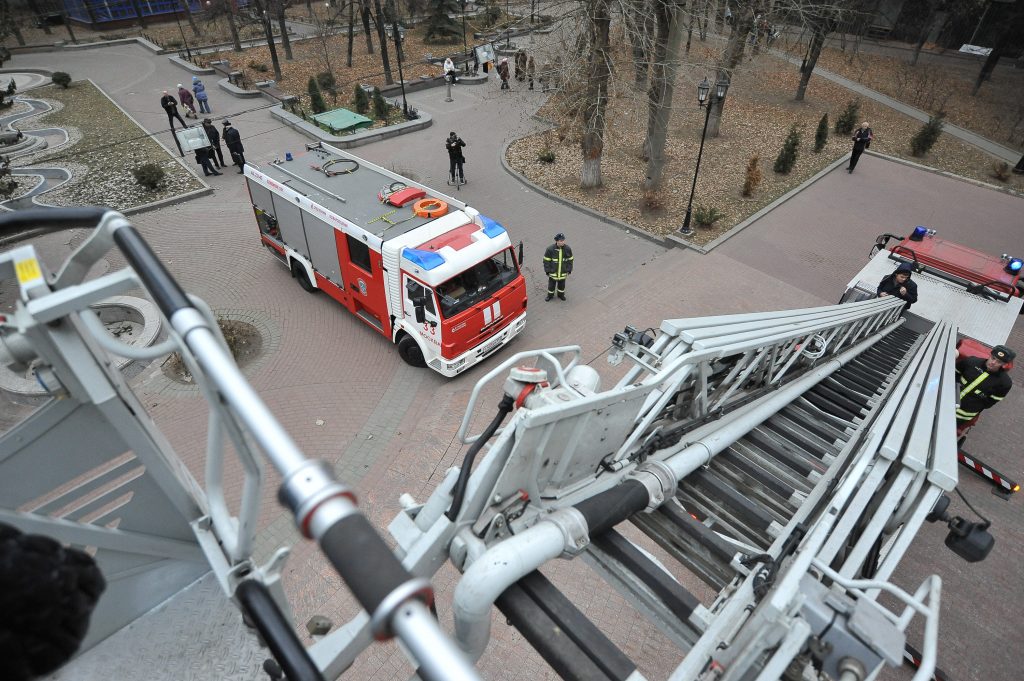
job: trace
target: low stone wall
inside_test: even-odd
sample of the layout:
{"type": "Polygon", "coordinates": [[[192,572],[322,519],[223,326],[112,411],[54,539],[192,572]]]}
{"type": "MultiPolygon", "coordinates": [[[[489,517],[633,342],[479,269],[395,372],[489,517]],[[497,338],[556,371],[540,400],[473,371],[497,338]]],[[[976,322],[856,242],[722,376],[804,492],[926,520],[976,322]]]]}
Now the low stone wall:
{"type": "Polygon", "coordinates": [[[297,131],[313,139],[322,141],[337,147],[346,149],[353,148],[381,140],[424,129],[432,125],[432,119],[428,114],[421,112],[418,119],[382,128],[366,130],[343,136],[335,136],[323,130],[316,125],[286,110],[279,104],[269,109],[271,115],[297,131]]]}

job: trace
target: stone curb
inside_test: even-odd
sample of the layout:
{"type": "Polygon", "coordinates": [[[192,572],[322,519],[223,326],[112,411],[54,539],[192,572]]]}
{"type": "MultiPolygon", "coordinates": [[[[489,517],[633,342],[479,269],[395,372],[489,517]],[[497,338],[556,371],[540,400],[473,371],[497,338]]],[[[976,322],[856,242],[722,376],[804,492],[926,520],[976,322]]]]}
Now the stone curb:
{"type": "Polygon", "coordinates": [[[213,193],[214,189],[195,172],[176,154],[157,138],[156,134],[149,131],[110,97],[106,92],[90,79],[88,79],[111,103],[143,131],[149,133],[150,139],[166,151],[168,155],[182,166],[186,171],[200,182],[203,188],[183,194],[179,194],[135,207],[125,209],[122,213],[126,215],[135,214],[157,209],[183,202],[213,193]]]}
{"type": "MultiPolygon", "coordinates": [[[[848,162],[851,154],[847,153],[838,159],[829,164],[793,189],[787,192],[745,219],[723,234],[702,247],[690,246],[704,255],[712,250],[748,227],[762,217],[787,201],[844,163],[848,162]]],[[[668,238],[674,241],[683,241],[682,237],[671,235],[668,238]]]]}
{"type": "MultiPolygon", "coordinates": [[[[243,89],[231,83],[228,78],[218,79],[217,86],[234,96],[241,98],[255,98],[263,96],[265,92],[258,90],[249,90],[243,89]]],[[[273,101],[279,101],[274,98],[273,101]]]]}
{"type": "MultiPolygon", "coordinates": [[[[573,209],[632,234],[643,238],[667,249],[677,246],[694,248],[693,246],[684,242],[674,243],[642,230],[636,228],[619,220],[603,214],[588,207],[549,191],[532,182],[509,165],[506,158],[508,149],[517,140],[510,140],[504,144],[500,156],[502,168],[515,179],[539,194],[573,209]]],[[[553,127],[552,122],[534,114],[533,119],[553,127]]]]}
{"type": "MultiPolygon", "coordinates": [[[[155,342],[160,333],[162,325],[161,316],[155,303],[147,299],[133,296],[112,296],[89,306],[98,313],[104,309],[119,306],[132,310],[136,316],[141,316],[143,320],[143,329],[137,342],[132,344],[135,347],[149,347],[155,342]]],[[[15,403],[22,403],[34,404],[48,399],[48,394],[38,381],[20,376],[6,367],[0,367],[0,392],[11,397],[15,403]]],[[[113,357],[115,371],[122,370],[130,364],[137,361],[146,362],[150,360],[139,360],[123,357],[113,357]]]]}
{"type": "Polygon", "coordinates": [[[329,134],[317,126],[304,120],[300,117],[285,110],[281,104],[268,109],[271,115],[295,130],[311,138],[328,143],[333,146],[345,149],[349,149],[397,136],[425,129],[432,125],[432,116],[422,111],[419,119],[383,128],[365,131],[345,136],[337,136],[329,134]]]}
{"type": "Polygon", "coordinates": [[[175,55],[171,55],[167,57],[173,64],[195,74],[206,75],[211,75],[216,73],[216,69],[199,67],[175,55]]]}
{"type": "Polygon", "coordinates": [[[1001,192],[1012,196],[1024,198],[1024,193],[1018,191],[1006,186],[997,185],[967,177],[959,175],[915,162],[901,157],[891,156],[869,150],[865,150],[865,154],[876,156],[894,162],[942,176],[961,181],[980,187],[1001,192]]]}

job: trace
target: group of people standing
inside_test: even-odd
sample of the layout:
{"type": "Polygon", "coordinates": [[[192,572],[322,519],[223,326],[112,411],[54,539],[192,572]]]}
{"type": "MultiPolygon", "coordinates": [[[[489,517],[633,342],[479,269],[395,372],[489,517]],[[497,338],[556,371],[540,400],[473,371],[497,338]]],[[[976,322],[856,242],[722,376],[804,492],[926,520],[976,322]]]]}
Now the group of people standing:
{"type": "Polygon", "coordinates": [[[219,132],[211,119],[207,118],[203,120],[202,126],[211,146],[197,148],[195,152],[196,162],[203,168],[205,176],[222,175],[218,170],[226,166],[221,145],[222,136],[234,164],[238,166],[238,174],[243,173],[245,164],[244,151],[239,131],[227,120],[223,121],[223,135],[219,132]]]}
{"type": "Polygon", "coordinates": [[[182,127],[189,127],[178,111],[179,102],[185,110],[185,117],[198,118],[196,106],[198,103],[198,112],[205,113],[212,113],[204,84],[197,76],[193,76],[191,91],[179,83],[177,87],[177,98],[166,90],[162,94],[160,104],[167,115],[169,124],[173,131],[175,118],[181,123],[182,127]]]}
{"type": "MultiPolygon", "coordinates": [[[[219,131],[211,119],[203,118],[202,126],[210,145],[194,149],[196,163],[202,167],[206,176],[223,175],[218,171],[226,166],[221,144],[222,139],[228,150],[233,162],[238,168],[238,174],[243,173],[245,164],[244,149],[240,134],[228,120],[222,121],[223,132],[219,131]]],[[[197,76],[193,76],[191,92],[179,83],[177,87],[177,98],[168,91],[163,91],[160,101],[161,106],[167,115],[169,124],[173,133],[175,120],[181,123],[182,128],[189,127],[178,111],[179,102],[185,109],[185,117],[198,118],[196,103],[200,113],[212,113],[204,84],[197,76]]]]}

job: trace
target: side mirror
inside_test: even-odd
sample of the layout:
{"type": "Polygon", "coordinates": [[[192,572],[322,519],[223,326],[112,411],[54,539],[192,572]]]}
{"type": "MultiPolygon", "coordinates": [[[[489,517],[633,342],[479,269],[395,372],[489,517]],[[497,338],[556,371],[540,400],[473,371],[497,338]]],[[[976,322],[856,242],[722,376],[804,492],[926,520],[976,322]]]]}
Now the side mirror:
{"type": "Polygon", "coordinates": [[[412,300],[415,319],[417,323],[425,323],[426,319],[425,314],[425,299],[421,297],[417,297],[412,300]]]}
{"type": "Polygon", "coordinates": [[[518,262],[521,268],[524,261],[524,244],[521,240],[518,245],[518,262]]]}

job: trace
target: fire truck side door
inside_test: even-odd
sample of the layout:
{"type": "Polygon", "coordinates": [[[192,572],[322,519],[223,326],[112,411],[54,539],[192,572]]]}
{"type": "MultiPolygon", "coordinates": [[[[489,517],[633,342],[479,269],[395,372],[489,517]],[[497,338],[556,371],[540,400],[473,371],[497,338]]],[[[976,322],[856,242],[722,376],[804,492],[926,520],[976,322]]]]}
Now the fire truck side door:
{"type": "Polygon", "coordinates": [[[432,290],[424,286],[407,274],[403,273],[404,286],[403,309],[406,319],[415,326],[423,337],[431,342],[439,345],[440,327],[439,320],[432,290]],[[424,322],[416,322],[416,307],[418,302],[422,302],[424,322]]]}

